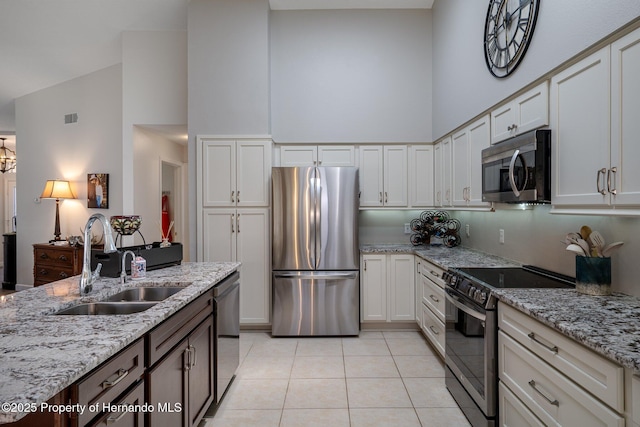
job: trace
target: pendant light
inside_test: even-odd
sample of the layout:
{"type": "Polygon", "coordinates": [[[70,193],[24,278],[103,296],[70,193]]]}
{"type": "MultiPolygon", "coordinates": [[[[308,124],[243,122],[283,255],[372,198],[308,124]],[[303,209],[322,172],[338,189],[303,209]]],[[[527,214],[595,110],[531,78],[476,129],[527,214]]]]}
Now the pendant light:
{"type": "Polygon", "coordinates": [[[0,172],[3,173],[11,171],[15,169],[16,165],[16,152],[6,147],[5,146],[5,142],[6,138],[0,138],[2,141],[2,145],[0,148],[0,172]]]}

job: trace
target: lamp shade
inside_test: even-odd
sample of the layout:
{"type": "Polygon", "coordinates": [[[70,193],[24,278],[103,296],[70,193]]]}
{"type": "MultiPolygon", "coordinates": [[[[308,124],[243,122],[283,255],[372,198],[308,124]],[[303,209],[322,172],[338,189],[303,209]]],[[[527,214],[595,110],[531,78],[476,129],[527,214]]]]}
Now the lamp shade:
{"type": "Polygon", "coordinates": [[[76,197],[72,192],[70,186],[69,181],[63,180],[48,180],[45,185],[44,189],[40,197],[50,199],[75,199],[76,197]]]}

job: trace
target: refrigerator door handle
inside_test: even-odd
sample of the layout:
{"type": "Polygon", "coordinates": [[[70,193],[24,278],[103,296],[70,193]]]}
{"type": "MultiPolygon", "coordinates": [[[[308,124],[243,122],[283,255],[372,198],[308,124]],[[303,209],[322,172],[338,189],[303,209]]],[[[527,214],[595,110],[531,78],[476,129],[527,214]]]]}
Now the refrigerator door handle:
{"type": "Polygon", "coordinates": [[[322,253],[322,237],[321,232],[322,212],[321,197],[322,193],[321,178],[321,169],[316,168],[315,173],[316,174],[314,182],[315,182],[314,194],[315,224],[315,268],[319,269],[322,253]]]}
{"type": "Polygon", "coordinates": [[[358,272],[332,272],[328,273],[320,272],[284,272],[280,273],[274,273],[274,278],[296,278],[306,280],[332,280],[355,279],[358,272]]]}

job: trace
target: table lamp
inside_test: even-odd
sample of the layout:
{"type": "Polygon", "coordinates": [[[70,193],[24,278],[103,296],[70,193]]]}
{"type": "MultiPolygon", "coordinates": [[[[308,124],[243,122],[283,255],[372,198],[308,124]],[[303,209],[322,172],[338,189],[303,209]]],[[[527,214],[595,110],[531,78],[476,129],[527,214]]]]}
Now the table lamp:
{"type": "Polygon", "coordinates": [[[56,207],[55,228],[54,233],[55,237],[54,241],[60,241],[61,239],[59,212],[59,207],[60,199],[72,199],[76,198],[72,192],[68,180],[55,180],[47,180],[43,191],[40,197],[43,198],[56,200],[56,207]]]}

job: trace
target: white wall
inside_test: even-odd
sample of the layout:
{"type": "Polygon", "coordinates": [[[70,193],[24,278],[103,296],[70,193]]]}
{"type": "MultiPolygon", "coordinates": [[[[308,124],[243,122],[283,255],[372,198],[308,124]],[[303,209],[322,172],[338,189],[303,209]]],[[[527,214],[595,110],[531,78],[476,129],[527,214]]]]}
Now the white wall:
{"type": "Polygon", "coordinates": [[[271,118],[273,140],[278,142],[431,142],[432,93],[431,76],[431,12],[427,10],[342,10],[338,11],[271,11],[271,118]]]}
{"type": "Polygon", "coordinates": [[[189,163],[189,205],[193,208],[189,213],[191,258],[196,259],[196,193],[196,152],[195,141],[197,135],[268,135],[270,131],[269,102],[269,0],[191,0],[189,4],[188,23],[188,113],[189,139],[188,151],[189,163]]]}
{"type": "MultiPolygon", "coordinates": [[[[156,163],[159,155],[182,150],[181,148],[171,148],[171,143],[160,137],[151,138],[159,144],[155,151],[149,144],[150,139],[145,137],[138,148],[135,125],[151,125],[158,129],[179,125],[186,127],[187,119],[187,31],[136,31],[122,33],[123,77],[123,115],[122,138],[124,155],[122,159],[124,188],[122,189],[124,201],[122,214],[135,214],[142,215],[145,239],[150,240],[146,233],[156,231],[155,223],[159,217],[161,190],[158,179],[159,169],[156,163]],[[139,200],[151,199],[156,203],[150,206],[141,205],[139,200]],[[155,171],[155,177],[147,175],[155,171]],[[146,166],[139,170],[141,164],[146,166]]],[[[172,154],[168,157],[182,163],[187,161],[176,154],[172,154]]],[[[125,239],[125,245],[139,244],[142,242],[125,239]]],[[[181,240],[188,248],[188,233],[181,240]]],[[[186,250],[182,259],[189,260],[189,254],[186,250]]]]}
{"type": "Polygon", "coordinates": [[[553,1],[541,1],[539,15],[532,41],[525,57],[514,74],[504,79],[497,79],[490,74],[485,64],[483,49],[484,24],[487,11],[487,2],[462,0],[435,0],[433,7],[433,78],[435,83],[433,93],[433,136],[436,140],[558,66],[626,24],[640,16],[640,3],[636,0],[619,0],[613,2],[575,0],[553,1]]]}
{"type": "MultiPolygon", "coordinates": [[[[168,162],[180,166],[186,162],[186,146],[178,144],[167,139],[161,135],[144,129],[140,127],[134,127],[134,185],[135,189],[134,212],[142,217],[142,226],[140,230],[148,244],[152,242],[161,240],[161,234],[157,223],[161,221],[162,193],[162,182],[163,178],[161,165],[162,161],[168,162]]],[[[143,244],[142,240],[136,232],[134,245],[143,244]]],[[[180,232],[179,241],[184,244],[182,237],[182,232],[180,232]]],[[[183,258],[187,258],[183,252],[183,258]]]]}
{"type": "Polygon", "coordinates": [[[70,180],[77,199],[62,201],[60,208],[62,237],[79,234],[91,214],[99,212],[108,217],[122,212],[122,100],[122,65],[116,65],[16,99],[16,134],[19,141],[17,149],[20,162],[16,176],[18,188],[17,210],[18,214],[17,255],[18,283],[33,284],[33,253],[32,244],[46,242],[53,237],[55,214],[55,200],[33,201],[41,195],[46,180],[58,178],[70,180]],[[109,173],[109,209],[87,209],[87,173],[109,173]],[[78,113],[78,123],[64,125],[64,114],[78,113]]]}

